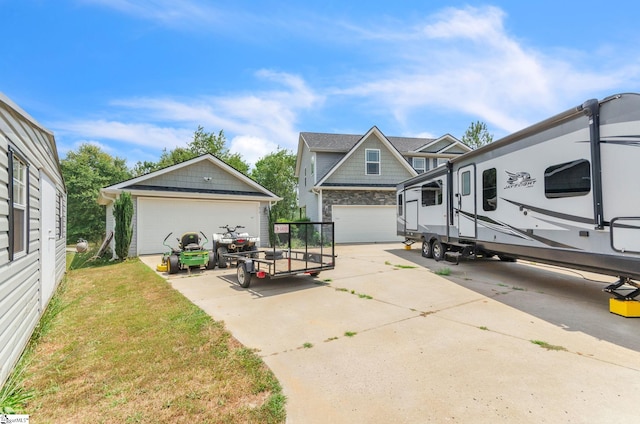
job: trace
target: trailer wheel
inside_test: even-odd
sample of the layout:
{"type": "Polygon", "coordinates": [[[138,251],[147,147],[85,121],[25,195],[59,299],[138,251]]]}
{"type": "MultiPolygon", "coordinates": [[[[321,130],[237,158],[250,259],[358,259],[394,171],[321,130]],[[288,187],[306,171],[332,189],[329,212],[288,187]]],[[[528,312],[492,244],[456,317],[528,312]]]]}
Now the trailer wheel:
{"type": "Polygon", "coordinates": [[[179,268],[179,259],[177,255],[170,255],[167,261],[168,269],[168,273],[170,274],[174,274],[178,272],[179,268]]]}
{"type": "Polygon", "coordinates": [[[427,240],[423,240],[422,245],[422,256],[426,258],[432,258],[433,256],[432,248],[431,243],[427,240]]]}
{"type": "Polygon", "coordinates": [[[211,251],[208,254],[208,260],[207,264],[206,269],[210,270],[215,268],[216,262],[215,252],[211,251]]]}
{"type": "Polygon", "coordinates": [[[439,240],[434,240],[431,246],[432,254],[433,259],[436,261],[440,261],[444,259],[445,252],[444,248],[442,244],[439,240]]]}
{"type": "Polygon", "coordinates": [[[244,263],[240,263],[237,268],[237,278],[239,285],[243,288],[247,288],[250,286],[252,275],[246,268],[244,263]]]}
{"type": "Polygon", "coordinates": [[[217,257],[218,267],[221,268],[227,268],[228,264],[227,265],[227,260],[228,259],[223,256],[224,255],[228,253],[228,249],[224,246],[220,246],[217,250],[217,257]]]}

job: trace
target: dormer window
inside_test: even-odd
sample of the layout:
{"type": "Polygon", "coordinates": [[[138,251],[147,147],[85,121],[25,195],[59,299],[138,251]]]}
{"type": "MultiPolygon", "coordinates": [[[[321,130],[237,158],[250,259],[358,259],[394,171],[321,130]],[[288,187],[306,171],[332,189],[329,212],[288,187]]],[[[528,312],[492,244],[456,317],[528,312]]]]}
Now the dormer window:
{"type": "Polygon", "coordinates": [[[426,170],[426,159],[422,157],[416,157],[412,158],[412,166],[417,173],[424,173],[426,170]]]}
{"type": "Polygon", "coordinates": [[[366,175],[381,175],[380,168],[380,149],[365,149],[365,171],[366,175]]]}

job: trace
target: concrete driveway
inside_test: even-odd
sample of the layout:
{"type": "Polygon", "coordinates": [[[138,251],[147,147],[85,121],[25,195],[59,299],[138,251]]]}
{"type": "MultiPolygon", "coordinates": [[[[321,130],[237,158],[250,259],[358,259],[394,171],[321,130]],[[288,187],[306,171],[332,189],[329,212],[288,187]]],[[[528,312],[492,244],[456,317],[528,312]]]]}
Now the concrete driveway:
{"type": "MultiPolygon", "coordinates": [[[[493,423],[497,422],[544,423],[638,423],[640,398],[640,352],[608,342],[581,331],[569,331],[562,326],[451,281],[432,272],[449,265],[421,258],[419,250],[404,251],[399,244],[337,246],[336,270],[323,272],[318,278],[303,276],[270,281],[254,281],[248,290],[237,286],[234,268],[170,277],[170,284],[215,319],[224,321],[227,329],[244,345],[257,350],[282,384],[287,400],[287,423],[493,423]],[[563,350],[548,350],[531,341],[537,341],[563,350]]],[[[627,337],[640,339],[640,320],[613,316],[619,320],[630,320],[635,331],[627,337]]],[[[140,258],[155,269],[160,257],[140,258]]],[[[609,308],[604,295],[602,308],[609,308]]],[[[535,303],[535,293],[527,293],[535,303]]]]}

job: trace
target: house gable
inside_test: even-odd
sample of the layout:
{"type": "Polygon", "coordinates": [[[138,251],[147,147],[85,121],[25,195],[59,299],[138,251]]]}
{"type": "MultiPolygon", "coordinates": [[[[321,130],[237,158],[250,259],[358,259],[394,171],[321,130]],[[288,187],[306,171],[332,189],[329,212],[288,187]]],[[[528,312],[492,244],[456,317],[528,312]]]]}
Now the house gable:
{"type": "Polygon", "coordinates": [[[190,160],[141,176],[101,189],[98,200],[100,204],[107,205],[114,201],[118,194],[125,189],[135,195],[150,195],[162,197],[192,197],[197,195],[211,198],[216,197],[244,196],[267,201],[280,201],[279,197],[248,177],[233,168],[211,154],[206,154],[190,160]]]}
{"type": "Polygon", "coordinates": [[[148,179],[141,183],[132,186],[143,186],[151,188],[164,189],[175,188],[179,190],[189,189],[195,191],[207,192],[214,189],[222,192],[255,193],[256,189],[240,179],[236,176],[222,169],[209,161],[199,161],[187,167],[180,168],[148,179]]]}
{"type": "Polygon", "coordinates": [[[417,174],[414,170],[378,128],[374,126],[352,148],[316,185],[323,186],[356,186],[381,187],[394,186],[398,182],[417,174]],[[365,168],[365,153],[367,149],[378,149],[380,153],[380,175],[367,175],[365,168]]]}

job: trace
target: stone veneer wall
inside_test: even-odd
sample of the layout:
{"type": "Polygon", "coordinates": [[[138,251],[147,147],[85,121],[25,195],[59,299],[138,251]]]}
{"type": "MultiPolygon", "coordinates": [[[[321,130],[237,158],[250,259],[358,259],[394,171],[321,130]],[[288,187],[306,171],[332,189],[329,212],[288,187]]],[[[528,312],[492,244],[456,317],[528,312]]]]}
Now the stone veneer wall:
{"type": "Polygon", "coordinates": [[[364,205],[369,206],[374,205],[396,205],[395,191],[378,191],[376,190],[368,191],[332,190],[324,190],[322,194],[322,217],[323,221],[328,222],[332,221],[332,205],[364,205]]]}

